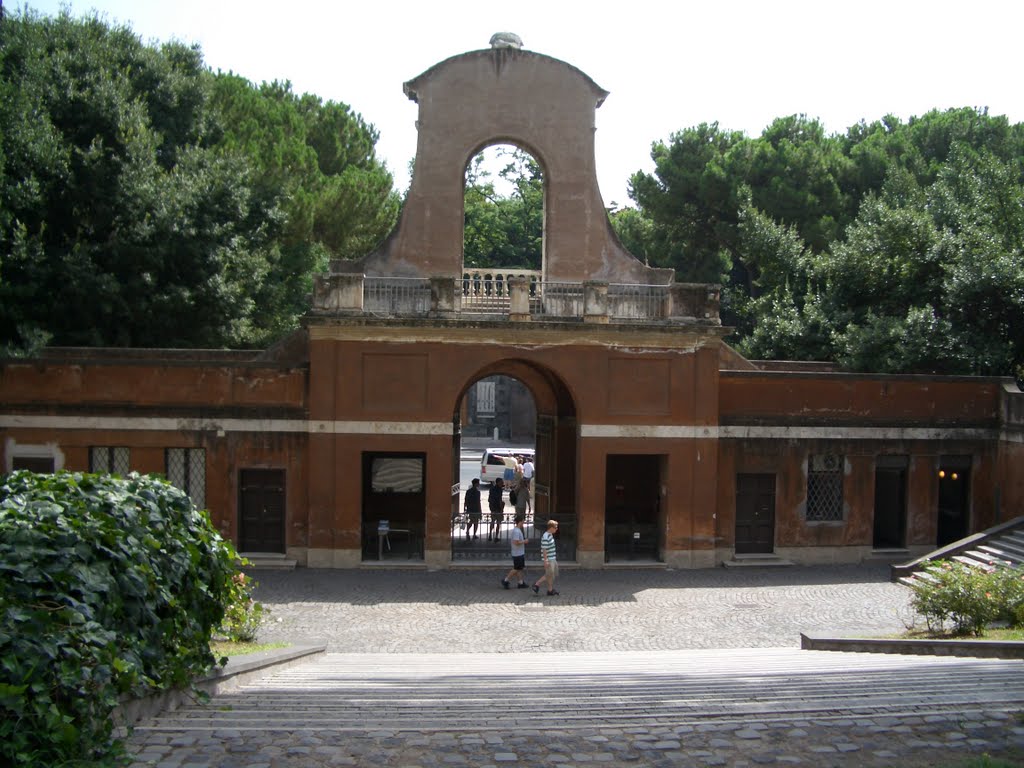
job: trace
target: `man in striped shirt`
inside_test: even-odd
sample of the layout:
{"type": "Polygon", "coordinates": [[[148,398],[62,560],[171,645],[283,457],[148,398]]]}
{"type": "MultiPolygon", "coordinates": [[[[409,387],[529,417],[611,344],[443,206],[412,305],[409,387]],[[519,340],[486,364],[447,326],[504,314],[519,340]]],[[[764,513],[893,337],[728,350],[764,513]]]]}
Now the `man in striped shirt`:
{"type": "Polygon", "coordinates": [[[534,594],[539,594],[540,583],[546,581],[547,586],[547,596],[554,596],[559,594],[554,585],[558,574],[558,569],[556,555],[556,544],[554,536],[558,528],[558,521],[548,519],[546,532],[542,535],[540,545],[542,558],[544,566],[544,576],[533,585],[534,594]]]}

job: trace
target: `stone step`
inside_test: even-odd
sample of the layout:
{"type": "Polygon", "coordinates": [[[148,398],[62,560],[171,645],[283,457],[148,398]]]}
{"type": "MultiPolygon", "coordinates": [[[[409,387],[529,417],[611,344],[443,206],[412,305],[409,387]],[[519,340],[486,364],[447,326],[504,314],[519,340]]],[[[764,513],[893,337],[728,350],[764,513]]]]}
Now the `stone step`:
{"type": "Polygon", "coordinates": [[[723,561],[723,566],[731,568],[736,567],[777,567],[792,566],[793,562],[771,553],[735,553],[731,560],[723,561]]]}
{"type": "Polygon", "coordinates": [[[250,565],[245,566],[245,569],[262,570],[270,569],[275,570],[294,570],[297,564],[296,560],[288,558],[285,554],[279,553],[238,553],[249,561],[250,565]]]}
{"type": "Polygon", "coordinates": [[[1015,567],[1024,564],[1024,555],[1020,555],[1009,551],[1005,548],[997,545],[999,543],[994,543],[990,545],[980,545],[978,549],[1015,567]]]}
{"type": "Polygon", "coordinates": [[[419,730],[441,732],[514,728],[543,729],[550,726],[551,712],[558,712],[558,729],[572,731],[602,726],[645,727],[657,724],[810,718],[838,718],[856,715],[918,716],[987,708],[1018,709],[1024,706],[1024,677],[1019,672],[1019,661],[804,651],[787,648],[611,654],[326,654],[215,697],[208,706],[190,705],[137,725],[135,730],[170,732],[419,730]],[[520,678],[510,677],[509,670],[527,670],[530,674],[520,678]]]}
{"type": "Polygon", "coordinates": [[[1024,541],[1018,541],[1016,537],[1005,536],[994,539],[989,542],[990,545],[1003,551],[1008,554],[1020,559],[1024,561],[1024,541]]]}

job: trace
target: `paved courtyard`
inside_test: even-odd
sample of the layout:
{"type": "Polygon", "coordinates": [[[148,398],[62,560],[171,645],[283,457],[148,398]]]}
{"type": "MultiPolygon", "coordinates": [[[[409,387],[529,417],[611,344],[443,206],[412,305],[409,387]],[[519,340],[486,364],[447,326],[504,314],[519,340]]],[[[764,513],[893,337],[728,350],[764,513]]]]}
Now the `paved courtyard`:
{"type": "MultiPolygon", "coordinates": [[[[675,650],[705,648],[799,647],[801,632],[873,635],[902,632],[911,618],[908,589],[888,581],[888,566],[880,563],[846,566],[677,570],[654,569],[562,570],[558,597],[536,596],[530,589],[501,590],[499,582],[511,563],[502,560],[490,568],[478,566],[444,571],[362,569],[341,571],[300,569],[294,572],[259,571],[257,597],[271,609],[271,619],[262,636],[268,640],[317,640],[338,652],[466,652],[675,650]]],[[[538,565],[528,563],[527,580],[531,583],[542,574],[538,565]]]]}

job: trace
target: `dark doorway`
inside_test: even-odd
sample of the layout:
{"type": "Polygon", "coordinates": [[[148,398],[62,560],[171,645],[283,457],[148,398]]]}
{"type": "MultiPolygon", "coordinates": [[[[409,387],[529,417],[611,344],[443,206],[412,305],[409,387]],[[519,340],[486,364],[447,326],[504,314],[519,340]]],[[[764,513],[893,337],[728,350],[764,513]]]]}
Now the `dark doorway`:
{"type": "Polygon", "coordinates": [[[426,501],[425,486],[426,469],[425,453],[371,453],[363,453],[362,480],[363,487],[362,542],[363,558],[368,560],[387,559],[422,559],[426,501]]]}
{"type": "Polygon", "coordinates": [[[660,495],[662,455],[608,455],[606,467],[605,561],[644,559],[657,561],[660,550],[660,495]]]}
{"type": "Polygon", "coordinates": [[[876,463],[873,536],[873,548],[878,549],[901,549],[905,548],[907,475],[908,459],[904,456],[879,456],[876,463]]]}
{"type": "Polygon", "coordinates": [[[969,533],[969,491],[971,456],[945,456],[940,459],[938,478],[939,484],[938,499],[937,545],[941,547],[964,538],[969,533]]]}
{"type": "Polygon", "coordinates": [[[240,520],[239,548],[241,552],[254,553],[285,553],[285,471],[278,469],[242,469],[239,474],[240,520]]]}
{"type": "Polygon", "coordinates": [[[736,500],[735,553],[740,554],[773,553],[774,547],[775,474],[736,474],[736,500]]]}

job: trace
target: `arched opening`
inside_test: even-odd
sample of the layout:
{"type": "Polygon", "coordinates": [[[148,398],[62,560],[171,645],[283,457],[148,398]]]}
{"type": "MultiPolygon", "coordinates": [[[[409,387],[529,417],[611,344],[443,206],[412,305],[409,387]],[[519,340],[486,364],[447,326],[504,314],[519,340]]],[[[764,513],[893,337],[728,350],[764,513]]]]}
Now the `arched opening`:
{"type": "Polygon", "coordinates": [[[498,144],[485,147],[470,159],[464,172],[463,226],[463,310],[501,311],[509,299],[508,282],[511,277],[524,277],[532,284],[543,280],[544,246],[545,194],[542,166],[528,150],[512,144],[498,144]]]}
{"type": "Polygon", "coordinates": [[[575,560],[577,543],[576,494],[576,428],[574,403],[565,385],[549,371],[519,360],[505,360],[482,369],[464,388],[453,417],[454,431],[451,551],[452,561],[503,561],[509,558],[509,540],[517,510],[526,514],[525,532],[534,545],[527,548],[527,562],[539,560],[537,543],[548,519],[559,519],[558,556],[567,561],[575,560]],[[467,510],[466,496],[474,478],[479,480],[479,513],[474,503],[467,510]]]}

